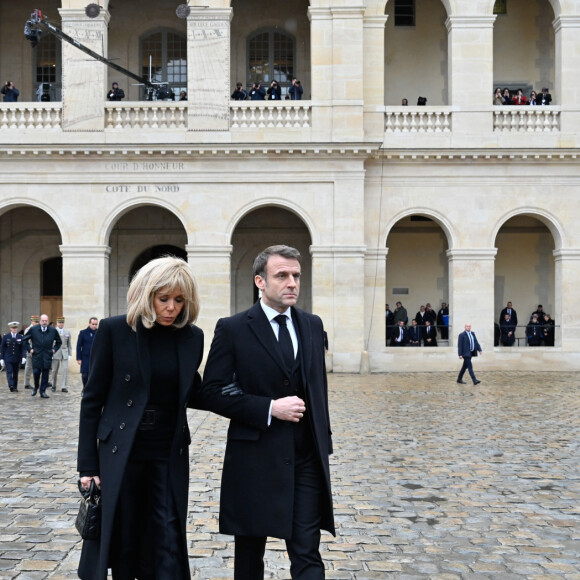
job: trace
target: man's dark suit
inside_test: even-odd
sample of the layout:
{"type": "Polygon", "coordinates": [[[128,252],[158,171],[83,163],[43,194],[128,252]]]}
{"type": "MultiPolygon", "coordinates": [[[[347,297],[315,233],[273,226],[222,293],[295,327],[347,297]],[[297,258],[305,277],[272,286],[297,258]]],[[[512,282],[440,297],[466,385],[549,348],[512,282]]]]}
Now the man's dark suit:
{"type": "MultiPolygon", "coordinates": [[[[321,528],[335,534],[328,457],[333,452],[329,417],[323,329],[320,318],[293,307],[291,313],[298,340],[298,354],[293,370],[289,372],[283,360],[279,345],[271,325],[259,302],[247,311],[218,321],[205,370],[201,396],[204,407],[231,419],[228,434],[222,477],[220,513],[220,533],[253,538],[247,550],[239,551],[236,538],[236,568],[251,570],[244,578],[260,578],[260,570],[239,559],[256,562],[262,556],[267,536],[286,539],[290,554],[293,543],[299,543],[305,533],[299,525],[295,497],[313,496],[316,507],[309,506],[305,515],[310,529],[319,535],[321,528]],[[299,396],[305,400],[307,412],[298,424],[273,418],[267,426],[271,401],[288,396],[299,396]],[[303,486],[297,467],[306,461],[311,465],[315,483],[303,486]],[[243,393],[236,395],[223,394],[224,387],[231,383],[234,375],[243,393]]],[[[292,577],[323,578],[317,572],[311,576],[296,576],[292,577]]]]}
{"type": "Polygon", "coordinates": [[[422,332],[423,344],[426,347],[437,347],[437,342],[436,331],[435,326],[427,325],[422,328],[422,332]]]}
{"type": "Polygon", "coordinates": [[[48,378],[49,372],[52,366],[52,358],[54,353],[61,347],[62,343],[61,337],[56,329],[50,326],[45,327],[45,332],[41,324],[31,327],[23,338],[24,341],[30,341],[32,354],[32,363],[35,387],[32,394],[35,395],[40,385],[40,390],[41,396],[45,396],[45,392],[48,385],[48,378]]]}
{"type": "Polygon", "coordinates": [[[0,359],[5,361],[6,367],[6,373],[8,385],[11,392],[18,392],[18,373],[22,360],[26,358],[27,351],[25,343],[23,341],[23,336],[19,333],[15,333],[15,337],[13,337],[11,331],[2,337],[0,348],[0,359]]]}
{"type": "Polygon", "coordinates": [[[80,370],[82,378],[83,388],[86,384],[88,379],[90,356],[92,346],[97,330],[98,329],[93,330],[90,326],[85,329],[80,331],[77,342],[76,353],[76,360],[81,362],[80,370]]]}
{"type": "Polygon", "coordinates": [[[502,310],[500,314],[499,321],[500,326],[505,323],[505,314],[509,314],[510,318],[509,323],[513,325],[513,326],[517,326],[518,322],[517,313],[514,308],[508,309],[507,307],[503,309],[502,310]]]}
{"type": "Polygon", "coordinates": [[[458,356],[463,357],[463,363],[458,377],[458,381],[461,381],[466,370],[468,371],[470,376],[474,382],[477,380],[473,371],[471,358],[478,356],[478,352],[482,352],[482,349],[477,340],[475,333],[471,332],[471,334],[473,339],[474,347],[471,351],[469,336],[467,331],[461,332],[458,337],[458,356]]]}

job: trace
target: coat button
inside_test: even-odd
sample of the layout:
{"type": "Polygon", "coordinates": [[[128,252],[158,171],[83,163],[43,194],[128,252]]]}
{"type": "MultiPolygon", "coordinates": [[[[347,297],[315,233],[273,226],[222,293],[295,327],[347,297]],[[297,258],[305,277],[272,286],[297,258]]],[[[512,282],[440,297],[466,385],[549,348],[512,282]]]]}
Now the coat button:
{"type": "Polygon", "coordinates": [[[132,400],[128,400],[127,402],[127,406],[130,407],[134,406],[133,405],[133,401],[132,400]]]}
{"type": "Polygon", "coordinates": [[[291,463],[290,459],[289,458],[285,458],[284,460],[284,464],[286,465],[290,465],[291,463]]]}
{"type": "Polygon", "coordinates": [[[126,374],[124,378],[125,381],[128,382],[131,380],[131,376],[130,374],[126,374]]]}
{"type": "Polygon", "coordinates": [[[119,448],[115,445],[116,446],[113,446],[111,451],[113,452],[111,453],[116,453],[118,449],[119,448]]]}
{"type": "Polygon", "coordinates": [[[288,386],[289,385],[289,381],[288,380],[284,380],[283,383],[284,386],[288,386]]]}
{"type": "Polygon", "coordinates": [[[179,454],[182,455],[183,453],[183,448],[180,448],[179,450],[179,454]]]}
{"type": "Polygon", "coordinates": [[[120,429],[123,430],[125,427],[126,426],[124,422],[123,421],[120,425],[120,429]]]}

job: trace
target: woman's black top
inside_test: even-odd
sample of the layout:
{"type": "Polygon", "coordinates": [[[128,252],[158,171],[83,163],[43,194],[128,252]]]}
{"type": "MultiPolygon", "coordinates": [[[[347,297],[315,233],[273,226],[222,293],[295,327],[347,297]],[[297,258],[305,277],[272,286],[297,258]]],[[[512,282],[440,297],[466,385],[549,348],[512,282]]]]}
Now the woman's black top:
{"type": "Polygon", "coordinates": [[[150,358],[150,385],[149,400],[134,442],[130,458],[139,460],[162,459],[168,457],[172,439],[176,428],[179,391],[179,372],[177,350],[177,339],[175,329],[155,324],[151,329],[147,330],[150,358]]]}

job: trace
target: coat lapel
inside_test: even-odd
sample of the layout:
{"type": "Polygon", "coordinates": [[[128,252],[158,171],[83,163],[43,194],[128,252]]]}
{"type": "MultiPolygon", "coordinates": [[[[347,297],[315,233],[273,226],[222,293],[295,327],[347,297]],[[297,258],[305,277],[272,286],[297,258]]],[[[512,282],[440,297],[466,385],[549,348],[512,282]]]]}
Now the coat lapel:
{"type": "Polygon", "coordinates": [[[283,372],[287,375],[288,371],[282,357],[282,354],[271,325],[267,317],[261,307],[258,300],[248,312],[248,323],[249,327],[265,350],[273,359],[283,372]]]}
{"type": "MultiPolygon", "coordinates": [[[[299,344],[299,354],[301,358],[301,362],[303,377],[308,377],[312,361],[312,334],[310,320],[299,310],[295,308],[292,308],[292,318],[297,332],[299,344]]],[[[304,384],[306,387],[306,382],[304,379],[304,384]]]]}

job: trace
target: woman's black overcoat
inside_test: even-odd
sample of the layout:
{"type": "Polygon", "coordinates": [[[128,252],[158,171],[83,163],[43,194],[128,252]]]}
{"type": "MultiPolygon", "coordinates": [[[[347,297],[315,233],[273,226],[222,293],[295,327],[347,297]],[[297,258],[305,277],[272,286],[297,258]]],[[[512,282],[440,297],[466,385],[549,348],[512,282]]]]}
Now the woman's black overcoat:
{"type": "MultiPolygon", "coordinates": [[[[133,441],[149,397],[151,359],[156,355],[149,350],[147,330],[139,323],[136,332],[131,329],[124,315],[101,320],[92,348],[89,376],[81,402],[77,469],[80,473],[100,474],[102,489],[102,527],[100,541],[84,541],[79,567],[79,577],[84,580],[106,580],[110,544],[117,500],[133,441]]],[[[188,571],[186,531],[189,473],[189,458],[188,447],[191,441],[186,414],[187,408],[197,406],[195,402],[199,388],[200,377],[197,371],[203,355],[203,332],[194,325],[176,330],[178,337],[179,385],[179,404],[177,425],[170,453],[170,465],[171,483],[178,512],[182,536],[183,568],[188,571]]]]}

